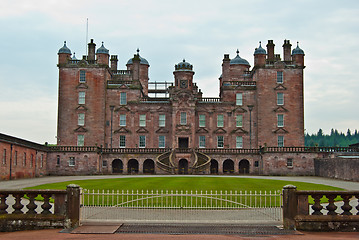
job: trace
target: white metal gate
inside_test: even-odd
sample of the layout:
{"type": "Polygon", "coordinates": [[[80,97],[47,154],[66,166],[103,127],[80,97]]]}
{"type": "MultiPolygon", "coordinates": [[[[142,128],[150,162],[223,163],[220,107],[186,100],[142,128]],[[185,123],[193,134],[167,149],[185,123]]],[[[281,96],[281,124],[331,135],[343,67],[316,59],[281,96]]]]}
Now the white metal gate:
{"type": "Polygon", "coordinates": [[[281,191],[266,191],[262,192],[252,191],[148,191],[100,191],[83,189],[81,195],[81,221],[85,222],[98,221],[138,222],[183,223],[271,223],[281,223],[282,219],[282,198],[281,191]]]}

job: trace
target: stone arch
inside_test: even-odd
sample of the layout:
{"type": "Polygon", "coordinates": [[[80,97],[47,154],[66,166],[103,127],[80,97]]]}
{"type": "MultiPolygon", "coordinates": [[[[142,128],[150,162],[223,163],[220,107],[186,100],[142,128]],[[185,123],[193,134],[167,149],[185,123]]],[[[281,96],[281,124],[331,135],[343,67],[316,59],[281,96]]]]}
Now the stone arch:
{"type": "Polygon", "coordinates": [[[143,164],[143,173],[146,174],[154,174],[155,172],[155,164],[153,160],[151,159],[146,159],[143,164]]]}
{"type": "Polygon", "coordinates": [[[248,160],[246,159],[242,159],[239,163],[239,174],[249,174],[250,166],[250,164],[248,160]]]}
{"type": "Polygon", "coordinates": [[[128,162],[127,166],[128,172],[128,174],[138,173],[139,169],[139,164],[137,160],[135,159],[130,159],[128,162]]]}
{"type": "Polygon", "coordinates": [[[188,174],[188,160],[186,159],[181,159],[179,160],[178,169],[178,173],[181,174],[188,174]]]}
{"type": "Polygon", "coordinates": [[[218,161],[214,159],[211,159],[210,168],[210,173],[213,174],[218,174],[218,161]]]}
{"type": "Polygon", "coordinates": [[[234,173],[234,164],[233,160],[229,159],[226,159],[223,163],[223,173],[234,173]]]}
{"type": "Polygon", "coordinates": [[[123,163],[121,159],[114,159],[112,162],[112,173],[123,173],[123,163]]]}

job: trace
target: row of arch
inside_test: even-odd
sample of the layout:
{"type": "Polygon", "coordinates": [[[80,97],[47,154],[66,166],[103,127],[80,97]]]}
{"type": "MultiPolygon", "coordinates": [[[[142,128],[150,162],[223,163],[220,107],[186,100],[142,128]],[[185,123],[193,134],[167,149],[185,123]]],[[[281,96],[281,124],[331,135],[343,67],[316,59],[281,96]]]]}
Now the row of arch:
{"type": "MultiPolygon", "coordinates": [[[[143,164],[143,170],[142,168],[144,174],[155,174],[155,162],[151,159],[146,159],[143,164]]],[[[130,159],[127,164],[127,173],[135,174],[139,172],[139,162],[135,159],[130,159]]],[[[112,162],[112,173],[124,173],[123,164],[122,159],[114,159],[112,162]]],[[[239,174],[248,174],[250,171],[250,162],[246,159],[242,159],[239,163],[239,174]]],[[[234,173],[234,161],[231,159],[226,159],[223,163],[223,173],[228,173],[226,174],[234,173]]],[[[188,159],[180,159],[178,167],[178,174],[188,174],[188,159]]],[[[219,165],[217,160],[211,158],[210,171],[211,174],[219,174],[219,165]]]]}

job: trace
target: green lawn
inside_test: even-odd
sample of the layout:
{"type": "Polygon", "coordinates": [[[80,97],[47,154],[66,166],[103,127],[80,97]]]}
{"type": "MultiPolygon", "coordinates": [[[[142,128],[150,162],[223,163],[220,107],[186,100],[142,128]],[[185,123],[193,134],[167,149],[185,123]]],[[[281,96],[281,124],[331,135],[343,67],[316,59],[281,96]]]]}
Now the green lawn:
{"type": "Polygon", "coordinates": [[[29,188],[27,189],[66,189],[66,186],[70,184],[76,184],[85,189],[104,190],[198,190],[239,191],[272,191],[281,190],[284,186],[289,184],[297,186],[297,190],[344,190],[342,189],[325,185],[300,182],[262,179],[243,178],[219,177],[145,177],[135,178],[119,178],[107,179],[85,180],[71,181],[41,185],[29,188]]]}
{"type": "MultiPolygon", "coordinates": [[[[68,184],[76,184],[85,189],[99,191],[120,192],[130,190],[130,194],[124,195],[121,200],[116,199],[114,203],[114,197],[104,196],[100,194],[95,197],[91,196],[86,197],[86,202],[92,202],[94,206],[102,202],[113,202],[112,205],[119,205],[129,201],[133,204],[134,200],[144,197],[135,196],[131,194],[132,190],[141,192],[162,190],[167,191],[200,191],[227,192],[245,192],[249,193],[259,192],[281,192],[283,186],[290,184],[297,186],[297,190],[344,190],[337,188],[331,186],[291,181],[273,180],[263,179],[220,177],[142,177],[140,178],[119,178],[107,179],[85,180],[72,181],[57,183],[47,184],[29,188],[30,189],[65,189],[68,184]]],[[[244,199],[247,202],[255,202],[254,197],[250,196],[244,199]]],[[[158,206],[162,205],[165,199],[156,198],[158,206]]],[[[263,203],[269,201],[264,196],[258,199],[263,203]]],[[[275,205],[278,206],[280,205],[279,199],[275,199],[275,205]]],[[[221,199],[230,200],[234,197],[221,197],[221,199]]],[[[313,203],[313,201],[310,197],[310,202],[313,203]]],[[[179,199],[184,199],[184,197],[179,197],[179,199]]]]}

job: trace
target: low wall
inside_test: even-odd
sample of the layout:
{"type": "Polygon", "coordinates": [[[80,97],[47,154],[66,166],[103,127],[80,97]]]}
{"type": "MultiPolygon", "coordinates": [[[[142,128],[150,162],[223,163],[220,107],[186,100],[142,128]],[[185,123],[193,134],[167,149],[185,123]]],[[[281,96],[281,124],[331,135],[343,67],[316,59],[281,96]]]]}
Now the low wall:
{"type": "Polygon", "coordinates": [[[351,181],[359,181],[359,156],[346,156],[344,157],[339,157],[328,159],[314,159],[315,175],[317,176],[324,177],[333,178],[351,181]]]}

